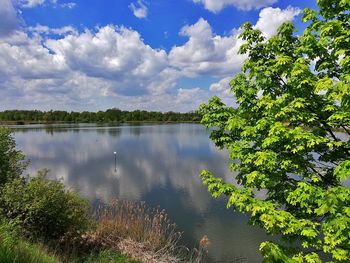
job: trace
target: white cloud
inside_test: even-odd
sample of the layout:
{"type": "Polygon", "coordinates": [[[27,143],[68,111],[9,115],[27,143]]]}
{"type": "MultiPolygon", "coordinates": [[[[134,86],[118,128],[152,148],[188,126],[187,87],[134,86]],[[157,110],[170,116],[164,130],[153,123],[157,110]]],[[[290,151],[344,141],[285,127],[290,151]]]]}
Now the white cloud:
{"type": "Polygon", "coordinates": [[[259,15],[259,19],[255,26],[255,28],[260,29],[266,37],[270,37],[276,34],[278,28],[282,23],[293,20],[295,16],[297,16],[301,11],[300,9],[292,7],[289,6],[289,7],[283,10],[279,8],[270,8],[272,7],[265,8],[261,10],[259,15]]]}
{"type": "Polygon", "coordinates": [[[267,6],[272,5],[272,4],[277,2],[279,0],[193,0],[194,3],[199,3],[203,4],[206,9],[210,11],[215,13],[219,12],[224,8],[228,6],[233,6],[239,9],[244,10],[258,9],[267,6]]]}
{"type": "Polygon", "coordinates": [[[78,35],[69,35],[59,40],[51,39],[47,40],[45,44],[49,49],[57,55],[63,58],[71,70],[80,72],[90,77],[101,78],[115,82],[113,90],[118,93],[126,94],[133,93],[146,93],[154,81],[157,81],[157,75],[161,76],[163,71],[167,66],[167,55],[165,51],[153,49],[143,42],[138,32],[123,27],[119,28],[112,26],[106,26],[101,28],[95,33],[90,31],[86,31],[78,35]]]}
{"type": "Polygon", "coordinates": [[[141,19],[142,18],[146,18],[148,14],[148,9],[147,2],[143,0],[138,0],[137,2],[133,3],[130,4],[129,7],[133,12],[134,16],[141,19]]]}
{"type": "Polygon", "coordinates": [[[190,108],[192,108],[194,104],[195,105],[197,109],[200,103],[206,102],[210,97],[210,93],[206,90],[201,89],[197,87],[198,88],[187,89],[181,88],[177,90],[176,100],[175,100],[177,104],[190,106],[190,108]]]}
{"type": "Polygon", "coordinates": [[[58,6],[63,8],[67,8],[71,9],[76,7],[77,4],[74,2],[70,2],[66,3],[58,4],[58,0],[13,0],[19,7],[24,8],[32,8],[46,4],[53,5],[51,6],[56,7],[58,6]]]}
{"type": "Polygon", "coordinates": [[[67,8],[72,9],[76,7],[78,5],[74,2],[67,2],[69,3],[64,3],[59,5],[63,8],[67,8]]]}
{"type": "Polygon", "coordinates": [[[222,79],[219,82],[211,84],[209,88],[211,91],[216,92],[226,92],[226,93],[230,90],[230,86],[229,83],[232,78],[233,77],[226,77],[222,79]]]}
{"type": "MultiPolygon", "coordinates": [[[[81,110],[87,107],[91,109],[101,109],[121,103],[125,107],[136,107],[134,103],[139,103],[140,106],[148,107],[152,97],[161,98],[169,89],[173,89],[179,76],[178,72],[168,67],[167,55],[164,50],[153,49],[144,43],[137,32],[126,28],[116,28],[112,26],[101,27],[97,32],[88,31],[81,33],[69,34],[60,39],[50,38],[45,41],[40,34],[35,34],[31,37],[25,33],[20,31],[5,38],[0,38],[0,98],[10,98],[9,100],[1,99],[1,109],[12,107],[14,99],[19,104],[30,108],[40,104],[40,108],[60,107],[81,110]]],[[[44,34],[48,32],[63,33],[67,31],[48,28],[44,26],[38,26],[32,29],[44,34]]]]}
{"type": "Polygon", "coordinates": [[[45,3],[45,0],[19,0],[18,3],[21,7],[26,8],[31,8],[42,5],[45,3]]]}
{"type": "Polygon", "coordinates": [[[181,35],[188,36],[189,40],[184,45],[173,47],[169,55],[170,63],[185,75],[194,77],[199,75],[206,74],[217,76],[223,76],[235,72],[239,69],[244,58],[245,57],[237,54],[241,42],[238,38],[237,31],[233,31],[228,37],[215,35],[214,34],[211,27],[207,21],[202,18],[193,25],[184,27],[181,31],[181,35]]]}
{"type": "Polygon", "coordinates": [[[29,38],[24,32],[17,32],[16,34],[4,39],[0,39],[0,55],[1,59],[0,62],[5,64],[0,68],[0,72],[7,72],[8,76],[13,76],[17,78],[28,79],[36,79],[59,78],[62,73],[66,73],[67,68],[64,62],[60,56],[50,54],[49,50],[42,45],[39,38],[29,38]]]}
{"type": "Polygon", "coordinates": [[[17,17],[17,13],[15,9],[11,0],[0,0],[0,7],[1,5],[0,12],[1,21],[0,24],[0,37],[3,36],[8,35],[18,28],[19,22],[17,17]]]}
{"type": "Polygon", "coordinates": [[[231,88],[229,84],[233,77],[234,76],[229,76],[222,79],[215,83],[212,83],[209,88],[209,89],[214,95],[219,96],[224,103],[229,106],[236,107],[237,105],[235,97],[231,92],[231,88]]]}
{"type": "Polygon", "coordinates": [[[77,34],[77,32],[75,28],[71,26],[66,26],[59,28],[52,28],[38,24],[34,27],[28,27],[25,29],[29,31],[35,33],[49,35],[47,34],[62,35],[73,34],[77,34]]]}
{"type": "MultiPolygon", "coordinates": [[[[212,91],[217,91],[223,87],[223,83],[227,83],[227,78],[232,76],[241,68],[242,64],[246,57],[242,55],[238,55],[238,51],[243,42],[238,36],[241,31],[233,29],[229,36],[220,36],[214,34],[211,27],[207,21],[201,18],[197,23],[183,27],[180,34],[188,37],[188,41],[184,45],[173,47],[169,54],[169,58],[171,65],[187,76],[197,76],[205,74],[222,78],[222,81],[215,83],[210,87],[212,91]]],[[[260,29],[265,36],[270,37],[276,33],[279,26],[284,22],[291,20],[299,14],[300,10],[292,7],[282,10],[279,8],[269,8],[261,9],[258,21],[254,27],[260,29]]]]}
{"type": "MultiPolygon", "coordinates": [[[[20,19],[17,14],[16,8],[14,7],[30,8],[44,4],[46,0],[0,0],[0,15],[1,19],[0,26],[0,37],[8,36],[15,31],[18,30],[21,23],[20,19]]],[[[36,31],[39,33],[62,34],[70,32],[73,32],[72,27],[67,26],[59,29],[53,29],[43,26],[39,25],[35,27],[30,27],[26,29],[32,31],[36,31]]],[[[60,4],[63,7],[73,8],[75,5],[75,3],[60,4]]],[[[55,5],[57,4],[57,0],[50,0],[49,2],[55,5]]]]}
{"type": "MultiPolygon", "coordinates": [[[[182,46],[175,46],[168,52],[162,49],[156,49],[146,44],[137,31],[123,27],[117,27],[110,25],[99,28],[94,31],[77,32],[73,27],[53,28],[42,25],[25,28],[25,31],[20,31],[17,25],[6,34],[0,35],[0,109],[13,108],[30,108],[49,109],[54,108],[70,110],[97,110],[115,106],[123,109],[172,110],[186,111],[195,109],[199,104],[215,94],[225,98],[229,97],[227,84],[231,78],[240,68],[245,57],[236,54],[242,42],[238,37],[239,31],[234,30],[227,36],[216,35],[207,21],[200,18],[197,23],[183,27],[180,34],[188,39],[182,46]],[[187,85],[186,89],[178,86],[178,80],[184,77],[200,78],[204,76],[216,77],[218,81],[206,88],[187,85]]],[[[262,10],[256,26],[269,36],[275,32],[279,24],[294,17],[297,13],[297,9],[289,8],[285,10],[267,8],[262,10]],[[269,24],[268,16],[275,16],[269,24]]],[[[11,15],[16,19],[12,5],[8,5],[11,15]]]]}

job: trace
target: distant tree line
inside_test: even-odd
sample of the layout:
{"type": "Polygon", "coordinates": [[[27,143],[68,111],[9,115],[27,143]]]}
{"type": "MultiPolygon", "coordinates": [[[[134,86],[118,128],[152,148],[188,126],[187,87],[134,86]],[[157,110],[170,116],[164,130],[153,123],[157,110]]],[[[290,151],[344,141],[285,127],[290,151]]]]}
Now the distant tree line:
{"type": "Polygon", "coordinates": [[[4,123],[9,122],[13,122],[18,124],[25,123],[53,123],[57,122],[72,123],[95,123],[102,122],[100,123],[117,122],[199,122],[201,118],[198,112],[181,113],[172,111],[163,113],[161,112],[139,110],[129,111],[124,111],[116,108],[112,108],[105,111],[91,112],[86,111],[80,112],[55,111],[51,110],[50,111],[28,110],[8,110],[0,112],[0,122],[4,123]]]}

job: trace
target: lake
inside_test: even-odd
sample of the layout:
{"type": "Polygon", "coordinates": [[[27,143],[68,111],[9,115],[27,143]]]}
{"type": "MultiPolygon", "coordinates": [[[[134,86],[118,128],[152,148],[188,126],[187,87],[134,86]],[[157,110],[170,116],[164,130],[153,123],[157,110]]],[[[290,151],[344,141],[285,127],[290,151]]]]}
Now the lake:
{"type": "Polygon", "coordinates": [[[202,169],[208,169],[229,182],[233,182],[233,177],[228,168],[230,162],[226,151],[219,151],[209,138],[209,132],[203,126],[196,124],[144,125],[126,125],[111,127],[104,127],[88,124],[78,125],[56,125],[52,126],[36,125],[14,126],[14,135],[19,149],[23,151],[31,162],[27,173],[34,174],[38,169],[46,168],[50,170],[49,177],[55,179],[61,179],[65,185],[89,199],[92,203],[107,202],[114,198],[142,201],[153,207],[159,206],[164,209],[170,217],[177,225],[179,230],[183,231],[183,244],[190,246],[197,245],[202,236],[206,235],[210,238],[209,257],[208,262],[261,262],[261,256],[257,249],[262,241],[269,239],[261,229],[247,225],[248,217],[232,210],[226,210],[226,199],[214,200],[210,195],[198,176],[202,169]],[[116,152],[117,161],[115,166],[114,152],[116,152]]]}

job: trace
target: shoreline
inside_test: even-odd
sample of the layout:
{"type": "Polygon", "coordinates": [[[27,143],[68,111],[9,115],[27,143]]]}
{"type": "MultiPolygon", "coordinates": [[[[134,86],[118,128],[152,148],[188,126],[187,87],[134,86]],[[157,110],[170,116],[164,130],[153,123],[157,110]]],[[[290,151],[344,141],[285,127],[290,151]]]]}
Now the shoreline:
{"type": "Polygon", "coordinates": [[[130,121],[110,122],[64,122],[56,121],[50,122],[30,121],[0,121],[0,125],[4,126],[5,125],[19,125],[17,126],[24,125],[53,125],[58,124],[62,125],[67,124],[65,125],[80,124],[87,124],[108,125],[129,124],[139,124],[137,123],[144,124],[176,124],[187,123],[200,124],[200,121],[148,121],[144,120],[146,121],[130,121]]]}

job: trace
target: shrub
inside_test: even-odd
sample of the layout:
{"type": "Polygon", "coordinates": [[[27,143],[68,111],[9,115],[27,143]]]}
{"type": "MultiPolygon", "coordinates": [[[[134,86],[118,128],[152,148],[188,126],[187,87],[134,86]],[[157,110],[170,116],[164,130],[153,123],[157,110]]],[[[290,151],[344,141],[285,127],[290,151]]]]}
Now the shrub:
{"type": "Polygon", "coordinates": [[[29,237],[47,240],[59,238],[68,233],[78,233],[86,230],[89,226],[89,209],[88,202],[72,192],[65,190],[64,185],[58,181],[51,181],[46,178],[46,171],[41,171],[36,178],[32,178],[27,184],[23,179],[19,178],[5,184],[1,191],[0,202],[0,208],[3,215],[7,218],[15,225],[19,226],[24,230],[24,234],[29,237]]]}
{"type": "Polygon", "coordinates": [[[15,178],[19,178],[25,168],[27,164],[24,160],[24,155],[20,151],[16,150],[16,144],[13,138],[12,138],[10,129],[2,127],[0,127],[0,187],[2,186],[7,182],[15,178]]]}

